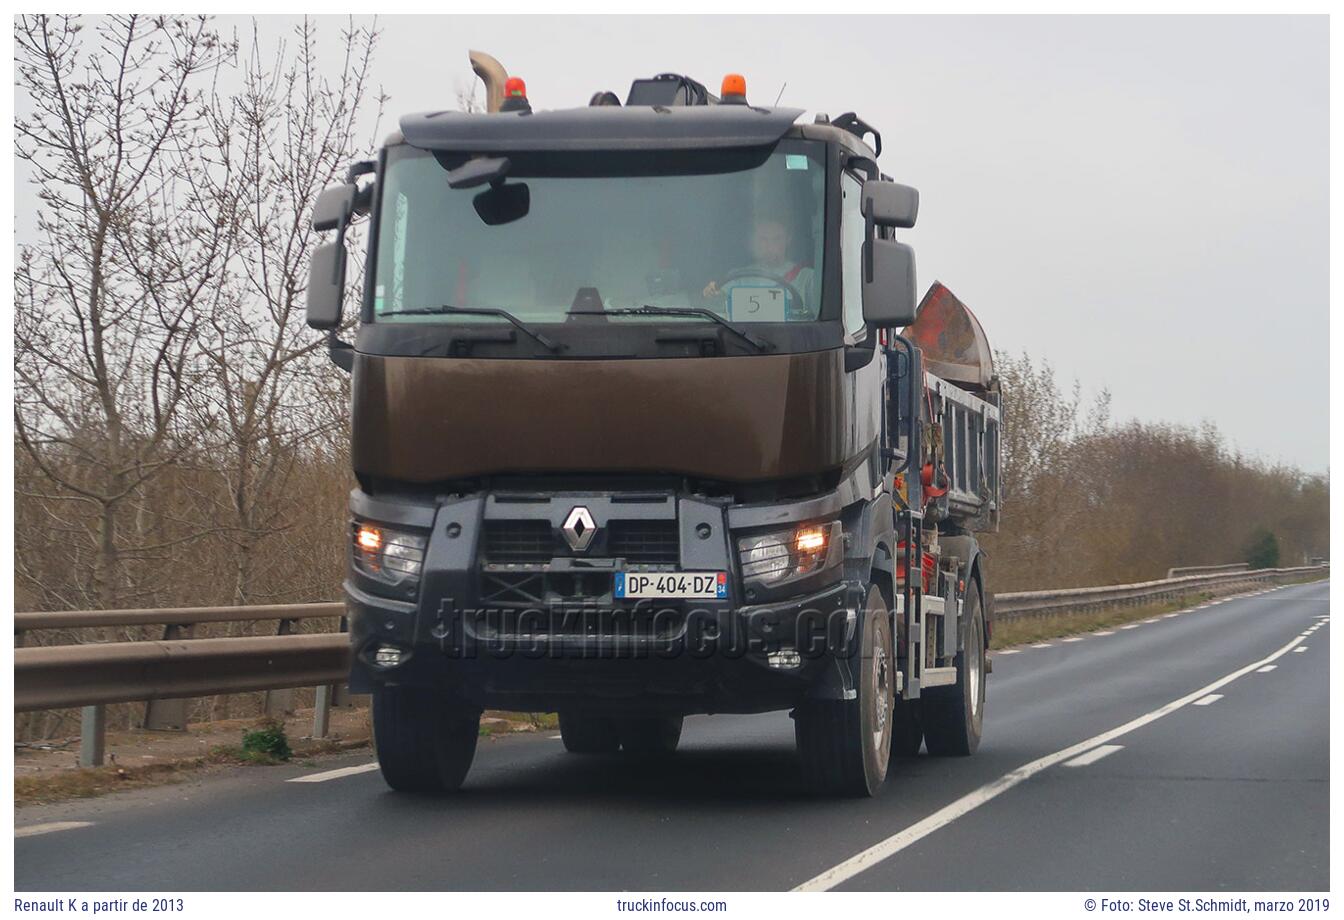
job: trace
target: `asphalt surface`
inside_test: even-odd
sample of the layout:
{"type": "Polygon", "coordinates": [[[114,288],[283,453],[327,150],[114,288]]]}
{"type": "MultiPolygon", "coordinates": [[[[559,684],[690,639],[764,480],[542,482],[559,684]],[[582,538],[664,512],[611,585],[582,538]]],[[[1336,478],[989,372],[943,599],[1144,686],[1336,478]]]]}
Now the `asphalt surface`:
{"type": "Polygon", "coordinates": [[[355,772],[316,782],[288,781],[370,763],[368,753],[325,760],[317,767],[246,768],[191,783],[16,811],[15,884],[19,891],[368,890],[780,890],[803,885],[844,890],[1273,890],[1316,891],[1329,889],[1328,582],[1274,589],[1099,635],[994,654],[982,747],[972,758],[897,761],[876,800],[831,801],[803,794],[787,714],[688,718],[679,753],[659,764],[567,755],[553,732],[483,741],[463,791],[447,800],[418,799],[391,794],[376,771],[355,772]],[[1268,672],[1250,670],[1212,691],[1219,699],[1196,706],[1193,693],[1281,651],[1268,672]],[[1056,760],[1049,757],[1136,720],[1143,723],[1056,760]],[[34,833],[64,821],[77,826],[34,833]],[[856,854],[873,851],[854,871],[856,854]]]}

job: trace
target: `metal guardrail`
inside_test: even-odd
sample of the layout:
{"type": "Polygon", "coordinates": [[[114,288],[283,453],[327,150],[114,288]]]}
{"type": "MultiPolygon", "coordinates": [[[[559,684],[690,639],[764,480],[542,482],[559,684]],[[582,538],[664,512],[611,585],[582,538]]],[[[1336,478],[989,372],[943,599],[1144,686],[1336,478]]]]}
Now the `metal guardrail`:
{"type": "Polygon", "coordinates": [[[1117,606],[1127,606],[1177,598],[1202,589],[1241,583],[1267,583],[1288,580],[1306,575],[1327,573],[1329,564],[1278,569],[1241,570],[1200,575],[1192,575],[1133,584],[1001,594],[995,595],[993,605],[995,621],[1004,621],[1073,611],[1094,610],[1117,606]]]}
{"type": "Polygon", "coordinates": [[[1250,569],[1249,563],[1242,562],[1223,565],[1189,566],[1185,567],[1175,567],[1168,570],[1166,578],[1170,579],[1187,575],[1210,574],[1232,571],[1246,571],[1250,569]]]}
{"type": "MultiPolygon", "coordinates": [[[[349,660],[348,637],[343,633],[311,633],[239,638],[187,639],[15,648],[15,711],[25,711],[84,706],[81,764],[102,764],[104,705],[111,703],[181,699],[218,694],[318,686],[314,737],[325,737],[333,685],[345,679],[349,660]]],[[[1287,581],[1307,575],[1328,573],[1329,564],[1280,569],[1226,571],[1123,585],[1000,594],[994,598],[995,621],[1145,603],[1184,596],[1206,588],[1287,581]]],[[[115,611],[28,612],[15,614],[16,634],[25,630],[127,625],[182,624],[342,616],[345,607],[339,603],[115,611]]]]}

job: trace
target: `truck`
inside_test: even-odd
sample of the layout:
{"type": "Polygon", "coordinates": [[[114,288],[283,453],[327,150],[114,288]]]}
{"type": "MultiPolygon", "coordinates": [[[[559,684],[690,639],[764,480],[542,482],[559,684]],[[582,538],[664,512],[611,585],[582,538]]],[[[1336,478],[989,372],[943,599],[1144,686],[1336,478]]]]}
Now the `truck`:
{"type": "Polygon", "coordinates": [[[633,81],[625,99],[601,90],[585,106],[533,111],[524,82],[487,55],[470,55],[487,89],[486,112],[436,111],[405,116],[371,161],[358,162],[314,203],[313,229],[336,235],[313,251],[306,322],[326,334],[331,361],[351,375],[352,464],[345,599],[351,647],[350,691],[370,694],[377,758],[386,783],[401,793],[443,794],[460,788],[473,761],[483,710],[556,713],[564,749],[572,754],[653,759],[673,755],[689,714],[790,712],[804,789],[825,796],[874,796],[895,757],[971,755],[981,741],[992,610],[988,560],[976,536],[998,528],[1000,388],[980,322],[947,288],[935,283],[917,304],[913,249],[896,235],[916,226],[920,195],[881,171],[882,135],[855,113],[800,122],[802,109],[749,103],[744,77],[729,74],[717,96],[693,78],[667,73],[633,81]],[[364,276],[347,283],[347,228],[366,220],[364,276]],[[359,299],[357,322],[342,315],[346,296],[359,299]]]}

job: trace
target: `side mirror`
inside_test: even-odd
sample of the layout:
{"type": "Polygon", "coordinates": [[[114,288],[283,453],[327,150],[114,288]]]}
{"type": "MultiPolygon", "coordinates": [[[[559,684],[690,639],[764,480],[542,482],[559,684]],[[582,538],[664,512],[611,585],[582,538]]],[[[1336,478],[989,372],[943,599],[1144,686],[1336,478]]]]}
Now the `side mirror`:
{"type": "Polygon", "coordinates": [[[313,209],[312,220],[312,228],[317,231],[340,230],[349,220],[354,212],[357,188],[354,184],[344,184],[327,188],[318,197],[313,209]]]}
{"type": "Polygon", "coordinates": [[[919,191],[912,187],[892,182],[879,180],[869,180],[864,183],[862,192],[863,204],[863,213],[871,218],[874,224],[885,227],[902,228],[911,228],[915,226],[919,208],[919,191]]]}
{"type": "Polygon", "coordinates": [[[873,238],[864,243],[864,261],[865,269],[862,296],[863,317],[866,323],[877,328],[905,327],[914,321],[917,307],[916,296],[914,250],[908,245],[892,240],[873,238]]]}
{"type": "Polygon", "coordinates": [[[339,240],[317,247],[313,254],[307,291],[307,325],[315,329],[330,330],[338,328],[341,321],[346,269],[346,253],[343,243],[339,240]]]}

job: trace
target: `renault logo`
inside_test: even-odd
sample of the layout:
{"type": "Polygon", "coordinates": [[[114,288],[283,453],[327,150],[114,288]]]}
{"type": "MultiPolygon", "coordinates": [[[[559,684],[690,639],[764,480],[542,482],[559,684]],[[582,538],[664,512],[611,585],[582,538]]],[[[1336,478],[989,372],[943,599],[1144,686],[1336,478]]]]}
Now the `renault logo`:
{"type": "Polygon", "coordinates": [[[566,541],[572,550],[576,552],[583,552],[587,550],[596,535],[597,527],[588,509],[583,506],[576,506],[571,511],[562,526],[562,532],[566,541]]]}

